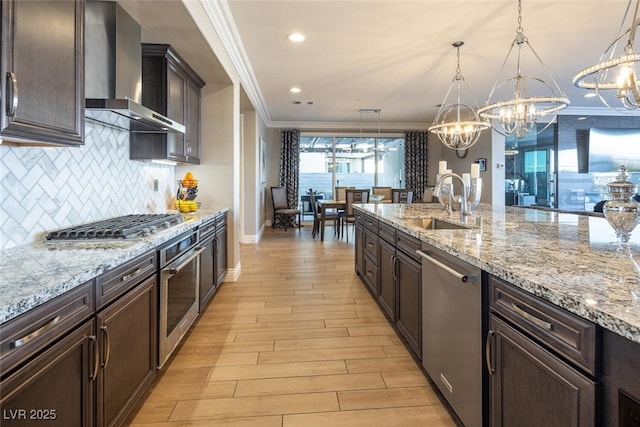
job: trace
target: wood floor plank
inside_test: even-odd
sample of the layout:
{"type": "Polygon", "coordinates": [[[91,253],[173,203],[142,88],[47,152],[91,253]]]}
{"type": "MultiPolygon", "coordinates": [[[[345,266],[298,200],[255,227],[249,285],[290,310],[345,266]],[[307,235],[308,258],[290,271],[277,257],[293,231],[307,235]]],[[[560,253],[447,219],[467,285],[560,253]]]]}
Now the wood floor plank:
{"type": "Polygon", "coordinates": [[[384,389],[384,383],[381,377],[378,373],[363,374],[328,375],[290,378],[280,378],[253,380],[243,380],[238,382],[235,392],[236,397],[287,394],[319,392],[352,390],[375,389],[384,389]]]}
{"type": "Polygon", "coordinates": [[[370,346],[368,347],[360,347],[330,348],[311,350],[276,351],[270,352],[261,352],[257,363],[261,364],[297,362],[306,361],[333,360],[340,360],[366,358],[366,359],[378,357],[383,358],[387,356],[382,346],[370,346]]]}
{"type": "Polygon", "coordinates": [[[325,393],[311,393],[287,395],[232,398],[228,399],[210,399],[179,401],[176,405],[170,417],[171,421],[226,418],[233,417],[242,412],[247,416],[255,416],[308,413],[335,411],[339,410],[336,393],[332,392],[325,393]]]}
{"type": "Polygon", "coordinates": [[[431,387],[407,387],[409,388],[381,389],[351,391],[338,391],[338,398],[341,410],[345,411],[359,409],[375,409],[393,407],[400,407],[419,406],[435,404],[440,404],[439,399],[431,387]]]}
{"type": "Polygon", "coordinates": [[[207,381],[221,381],[264,378],[289,377],[316,375],[346,374],[347,370],[344,361],[315,361],[311,362],[304,362],[277,364],[267,364],[248,366],[218,367],[212,368],[207,378],[207,381]]]}
{"type": "Polygon", "coordinates": [[[456,425],[451,419],[442,405],[432,405],[430,406],[420,406],[404,408],[396,408],[365,410],[361,410],[288,415],[283,415],[283,427],[352,427],[356,426],[379,427],[398,427],[417,426],[440,427],[455,427],[456,425]]]}
{"type": "Polygon", "coordinates": [[[168,361],[125,424],[145,427],[162,426],[294,427],[335,426],[412,426],[447,427],[455,425],[434,392],[433,385],[425,376],[367,289],[354,273],[354,244],[332,236],[331,230],[323,243],[310,237],[311,226],[299,230],[267,229],[259,244],[240,245],[242,272],[237,282],[226,282],[213,298],[174,354],[168,361]]]}

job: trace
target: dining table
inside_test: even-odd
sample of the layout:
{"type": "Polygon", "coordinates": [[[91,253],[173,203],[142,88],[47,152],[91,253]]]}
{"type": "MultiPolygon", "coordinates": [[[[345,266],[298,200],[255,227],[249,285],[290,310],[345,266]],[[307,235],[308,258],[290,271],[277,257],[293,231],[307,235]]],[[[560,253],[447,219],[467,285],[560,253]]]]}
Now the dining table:
{"type": "Polygon", "coordinates": [[[321,199],[317,199],[316,202],[321,216],[320,223],[320,240],[323,242],[324,238],[326,212],[329,209],[345,210],[346,206],[346,200],[321,199]]]}

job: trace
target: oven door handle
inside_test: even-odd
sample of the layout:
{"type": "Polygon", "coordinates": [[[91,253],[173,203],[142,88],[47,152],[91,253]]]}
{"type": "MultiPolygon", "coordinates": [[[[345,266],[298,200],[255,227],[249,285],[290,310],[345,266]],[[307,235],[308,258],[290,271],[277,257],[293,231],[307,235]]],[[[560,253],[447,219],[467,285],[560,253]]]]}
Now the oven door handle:
{"type": "Polygon", "coordinates": [[[206,247],[197,246],[189,252],[186,253],[184,257],[187,259],[183,262],[178,265],[179,266],[166,268],[160,271],[162,274],[169,275],[170,278],[175,275],[185,266],[193,260],[197,256],[201,253],[206,250],[206,247]]]}

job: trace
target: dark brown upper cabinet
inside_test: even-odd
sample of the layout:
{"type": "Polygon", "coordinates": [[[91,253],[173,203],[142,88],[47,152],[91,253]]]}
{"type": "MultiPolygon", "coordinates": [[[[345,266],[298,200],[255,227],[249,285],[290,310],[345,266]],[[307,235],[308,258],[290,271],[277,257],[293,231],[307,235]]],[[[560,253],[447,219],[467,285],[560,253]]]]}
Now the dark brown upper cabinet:
{"type": "Polygon", "coordinates": [[[2,98],[0,133],[3,143],[30,145],[48,145],[75,146],[84,144],[84,0],[68,1],[35,1],[3,0],[1,8],[2,18],[1,82],[2,98]]]}
{"type": "Polygon", "coordinates": [[[161,44],[142,44],[142,104],[146,107],[150,108],[185,126],[185,134],[175,133],[132,133],[130,139],[130,158],[137,160],[167,160],[183,163],[200,164],[200,91],[205,83],[169,45],[161,44]]]}

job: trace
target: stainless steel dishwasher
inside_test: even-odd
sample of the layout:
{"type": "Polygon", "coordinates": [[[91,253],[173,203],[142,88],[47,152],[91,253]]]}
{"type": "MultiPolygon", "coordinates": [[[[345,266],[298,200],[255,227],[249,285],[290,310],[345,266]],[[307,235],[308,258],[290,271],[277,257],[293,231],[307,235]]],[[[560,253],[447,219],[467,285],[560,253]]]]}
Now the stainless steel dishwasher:
{"type": "Polygon", "coordinates": [[[481,270],[455,257],[427,244],[423,243],[422,250],[418,252],[422,259],[422,326],[423,366],[462,422],[467,427],[482,427],[483,423],[482,316],[481,270]]]}

